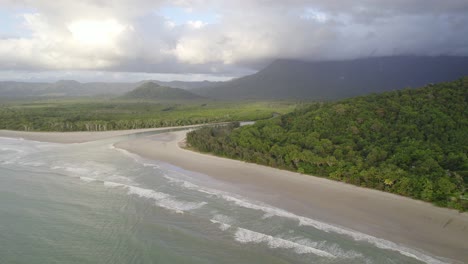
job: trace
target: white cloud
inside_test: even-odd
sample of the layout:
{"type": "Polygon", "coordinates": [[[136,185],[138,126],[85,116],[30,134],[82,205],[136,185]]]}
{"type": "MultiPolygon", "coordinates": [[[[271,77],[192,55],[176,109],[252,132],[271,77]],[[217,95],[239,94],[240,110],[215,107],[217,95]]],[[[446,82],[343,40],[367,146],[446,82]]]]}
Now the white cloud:
{"type": "Polygon", "coordinates": [[[46,16],[38,13],[24,14],[24,22],[26,27],[32,32],[31,37],[17,38],[13,38],[0,40],[0,58],[2,69],[21,68],[70,69],[94,69],[105,68],[114,65],[118,61],[121,51],[119,48],[119,40],[116,38],[124,31],[124,27],[113,20],[93,21],[80,20],[74,21],[67,25],[64,23],[59,26],[54,25],[46,16]]]}
{"type": "Polygon", "coordinates": [[[125,29],[125,27],[116,21],[117,20],[110,19],[106,20],[79,20],[71,22],[67,27],[71,33],[74,40],[81,44],[93,47],[98,46],[111,46],[115,43],[116,39],[125,29]]]}
{"type": "Polygon", "coordinates": [[[249,0],[227,1],[201,0],[84,0],[80,1],[68,0],[55,1],[49,0],[0,0],[0,8],[14,12],[23,12],[23,27],[28,28],[29,35],[0,39],[0,70],[56,70],[104,70],[189,73],[211,73],[215,68],[218,73],[234,72],[243,66],[255,65],[278,58],[305,59],[339,59],[375,55],[430,54],[468,55],[468,2],[461,0],[442,1],[436,0],[380,0],[337,1],[315,0],[249,0]],[[176,6],[186,11],[177,19],[188,22],[177,22],[156,14],[163,6],[176,6]]]}
{"type": "Polygon", "coordinates": [[[202,21],[198,20],[194,21],[191,20],[187,21],[187,25],[195,29],[199,29],[207,25],[207,24],[202,21]]]}

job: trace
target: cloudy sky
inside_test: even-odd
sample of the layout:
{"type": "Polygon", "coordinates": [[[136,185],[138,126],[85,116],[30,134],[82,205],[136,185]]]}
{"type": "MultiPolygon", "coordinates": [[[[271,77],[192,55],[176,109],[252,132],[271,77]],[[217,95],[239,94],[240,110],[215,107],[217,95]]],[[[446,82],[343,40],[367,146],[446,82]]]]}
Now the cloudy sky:
{"type": "Polygon", "coordinates": [[[468,0],[238,0],[234,1],[194,0],[0,0],[0,80],[53,81],[59,79],[76,79],[80,81],[135,81],[145,79],[222,80],[254,72],[277,58],[312,60],[352,59],[362,57],[410,54],[421,55],[468,55],[468,0]]]}

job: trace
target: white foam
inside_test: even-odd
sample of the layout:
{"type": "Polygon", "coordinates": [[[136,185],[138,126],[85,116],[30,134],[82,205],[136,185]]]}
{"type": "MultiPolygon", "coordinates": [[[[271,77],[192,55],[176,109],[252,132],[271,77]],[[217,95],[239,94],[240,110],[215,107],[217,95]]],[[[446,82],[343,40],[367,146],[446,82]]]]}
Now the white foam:
{"type": "Polygon", "coordinates": [[[166,175],[164,177],[173,182],[179,183],[183,187],[212,195],[215,195],[227,201],[232,202],[237,205],[246,208],[261,211],[265,213],[263,217],[264,219],[276,216],[287,218],[299,221],[299,225],[306,226],[310,226],[323,231],[336,233],[348,236],[357,241],[364,241],[382,249],[396,251],[405,256],[410,257],[429,264],[442,264],[447,263],[420,252],[397,244],[393,242],[348,229],[318,221],[313,219],[297,215],[287,211],[263,203],[250,201],[242,198],[238,198],[224,192],[202,187],[186,181],[173,178],[166,175]]]}
{"type": "Polygon", "coordinates": [[[396,251],[405,256],[409,257],[431,264],[444,264],[445,262],[434,258],[412,249],[402,246],[390,241],[374,237],[366,234],[340,227],[325,223],[305,217],[299,216],[281,209],[270,206],[260,203],[255,204],[251,202],[238,198],[224,194],[222,196],[225,200],[233,202],[239,206],[246,208],[262,211],[269,215],[274,215],[291,219],[299,220],[299,225],[306,226],[310,226],[323,231],[336,233],[348,236],[357,241],[364,241],[382,249],[396,251]]]}
{"type": "Polygon", "coordinates": [[[225,231],[230,228],[235,221],[234,220],[234,219],[228,216],[220,214],[215,214],[212,219],[210,219],[211,222],[217,224],[219,224],[219,228],[223,231],[225,231]]]}
{"type": "Polygon", "coordinates": [[[309,246],[299,244],[295,242],[288,240],[272,236],[257,232],[242,228],[238,228],[235,234],[235,238],[237,242],[244,243],[267,243],[269,247],[274,249],[276,248],[293,249],[296,253],[300,254],[304,254],[311,253],[323,257],[331,258],[335,258],[335,256],[325,251],[320,250],[309,246]]]}
{"type": "Polygon", "coordinates": [[[175,211],[177,213],[183,213],[187,211],[198,209],[202,207],[208,203],[204,202],[198,202],[200,203],[193,202],[189,202],[177,200],[175,199],[167,198],[165,199],[159,200],[157,203],[158,206],[171,210],[175,211]]]}
{"type": "Polygon", "coordinates": [[[212,219],[210,220],[212,223],[219,224],[219,228],[223,231],[225,231],[231,227],[231,225],[217,221],[217,220],[212,219]]]}
{"type": "Polygon", "coordinates": [[[160,166],[156,164],[150,163],[143,163],[141,164],[145,167],[160,168],[160,166]]]}
{"type": "MultiPolygon", "coordinates": [[[[262,203],[249,201],[245,199],[236,197],[221,191],[203,187],[197,185],[184,180],[177,179],[166,175],[163,176],[171,182],[177,183],[185,188],[212,195],[219,197],[227,201],[232,202],[239,206],[250,209],[261,211],[265,213],[263,217],[265,219],[274,216],[282,217],[297,220],[301,226],[310,226],[325,232],[332,232],[351,237],[354,241],[364,241],[382,249],[396,251],[405,256],[410,257],[429,264],[444,264],[447,263],[415,250],[402,246],[390,241],[375,237],[346,228],[325,223],[309,218],[297,215],[287,211],[262,203]]],[[[349,256],[357,255],[351,252],[349,256]]]]}
{"type": "Polygon", "coordinates": [[[179,179],[174,178],[164,174],[163,177],[170,181],[168,182],[176,183],[185,188],[190,190],[194,190],[200,192],[211,195],[215,195],[217,196],[222,194],[223,192],[208,188],[202,187],[191,182],[179,179]]]}
{"type": "Polygon", "coordinates": [[[78,167],[73,164],[66,163],[64,164],[51,166],[50,168],[54,170],[61,170],[67,172],[69,172],[76,175],[90,175],[95,174],[92,170],[85,168],[85,166],[78,167]]]}
{"type": "Polygon", "coordinates": [[[311,219],[303,217],[298,217],[299,219],[300,225],[307,226],[311,226],[315,228],[323,230],[327,232],[332,232],[352,237],[356,241],[364,241],[382,249],[396,251],[405,256],[416,259],[423,262],[431,264],[444,264],[445,262],[434,258],[412,249],[402,246],[390,241],[379,238],[374,237],[366,234],[342,228],[327,224],[311,219]]]}
{"type": "MultiPolygon", "coordinates": [[[[187,211],[198,209],[207,204],[206,202],[191,202],[179,200],[174,198],[170,195],[165,193],[155,191],[155,190],[143,188],[132,185],[105,180],[84,176],[79,176],[79,179],[86,182],[102,182],[105,187],[114,188],[121,188],[127,190],[127,194],[137,196],[141,198],[151,199],[155,201],[155,205],[159,207],[167,209],[177,213],[183,213],[187,211]]],[[[90,170],[75,167],[71,167],[67,164],[66,166],[52,166],[51,168],[55,170],[61,169],[76,174],[81,175],[85,174],[86,175],[96,175],[100,174],[96,172],[92,173],[90,170]]],[[[123,177],[119,176],[114,175],[107,177],[105,179],[120,179],[123,177]]],[[[131,181],[127,178],[121,179],[123,180],[131,181]]]]}
{"type": "MultiPolygon", "coordinates": [[[[350,258],[365,258],[361,253],[352,250],[348,251],[343,250],[336,244],[330,244],[325,241],[318,242],[312,241],[306,238],[300,237],[287,238],[281,237],[274,237],[246,229],[240,228],[241,231],[237,230],[236,235],[236,240],[243,243],[253,242],[257,243],[266,242],[273,248],[279,247],[284,248],[292,248],[299,254],[312,253],[316,254],[316,251],[312,250],[311,248],[325,252],[335,257],[352,259],[350,258]]],[[[228,216],[220,214],[216,214],[210,221],[215,224],[218,224],[221,230],[225,231],[231,228],[235,221],[234,219],[228,216]]]]}
{"type": "Polygon", "coordinates": [[[94,182],[98,181],[97,179],[86,177],[81,177],[83,176],[79,177],[79,179],[85,182],[91,183],[89,182],[94,182]]]}
{"type": "Polygon", "coordinates": [[[88,169],[84,168],[72,167],[65,167],[64,170],[68,172],[70,172],[76,174],[92,174],[92,172],[88,169]]]}
{"type": "Polygon", "coordinates": [[[125,189],[128,185],[123,184],[114,182],[105,181],[103,182],[104,186],[112,188],[119,188],[124,187],[125,189]]]}
{"type": "Polygon", "coordinates": [[[128,190],[128,194],[132,195],[136,195],[140,197],[156,200],[159,200],[164,199],[169,197],[169,195],[164,193],[153,191],[155,190],[141,188],[139,187],[131,186],[127,186],[128,190]]]}
{"type": "Polygon", "coordinates": [[[127,190],[127,194],[137,196],[143,198],[154,200],[156,206],[167,209],[177,213],[183,213],[187,211],[198,209],[207,204],[206,202],[191,202],[179,200],[172,197],[171,195],[153,190],[119,183],[105,181],[104,186],[112,188],[123,188],[127,190]]]}
{"type": "Polygon", "coordinates": [[[350,259],[357,258],[364,258],[364,256],[360,253],[353,250],[344,251],[338,244],[334,243],[329,243],[325,241],[316,242],[302,237],[295,237],[297,238],[287,239],[293,241],[296,243],[306,246],[315,248],[331,253],[331,254],[340,258],[350,259]]]}
{"type": "Polygon", "coordinates": [[[221,214],[218,214],[214,215],[212,219],[216,221],[222,222],[224,223],[231,224],[231,225],[235,223],[235,221],[232,217],[221,214]]]}
{"type": "Polygon", "coordinates": [[[88,161],[83,163],[60,163],[49,167],[53,170],[58,170],[66,173],[66,175],[71,176],[95,178],[96,180],[116,182],[115,181],[121,182],[125,182],[129,184],[135,184],[130,178],[119,175],[116,172],[118,171],[111,165],[107,164],[88,161]]]}
{"type": "Polygon", "coordinates": [[[126,182],[128,184],[136,184],[133,180],[127,177],[118,175],[111,175],[105,178],[110,181],[126,182]]]}

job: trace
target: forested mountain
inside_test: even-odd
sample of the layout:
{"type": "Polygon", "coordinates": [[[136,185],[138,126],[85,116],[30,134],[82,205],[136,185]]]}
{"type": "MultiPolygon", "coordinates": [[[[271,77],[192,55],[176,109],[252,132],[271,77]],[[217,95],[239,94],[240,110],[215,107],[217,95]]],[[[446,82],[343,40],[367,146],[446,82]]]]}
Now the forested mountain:
{"type": "Polygon", "coordinates": [[[204,98],[185,90],[181,89],[162,86],[154,82],[146,82],[135,89],[125,94],[122,98],[131,99],[137,99],[160,100],[187,100],[199,99],[204,98]]]}
{"type": "Polygon", "coordinates": [[[203,152],[211,152],[218,155],[324,177],[366,187],[373,188],[436,203],[441,206],[446,206],[464,210],[468,209],[466,190],[468,179],[468,77],[451,82],[432,85],[417,89],[407,89],[353,98],[331,103],[316,103],[311,106],[277,118],[258,122],[254,125],[237,128],[232,126],[228,127],[206,128],[189,133],[187,139],[190,146],[203,152]]]}
{"type": "Polygon", "coordinates": [[[221,99],[284,99],[289,98],[319,100],[339,99],[376,92],[380,92],[412,87],[419,87],[427,84],[453,80],[468,75],[468,57],[452,57],[448,56],[430,57],[406,56],[395,56],[393,57],[380,57],[341,61],[329,61],[307,62],[288,60],[277,60],[267,67],[255,74],[233,80],[214,87],[196,89],[192,91],[204,96],[221,99]]]}

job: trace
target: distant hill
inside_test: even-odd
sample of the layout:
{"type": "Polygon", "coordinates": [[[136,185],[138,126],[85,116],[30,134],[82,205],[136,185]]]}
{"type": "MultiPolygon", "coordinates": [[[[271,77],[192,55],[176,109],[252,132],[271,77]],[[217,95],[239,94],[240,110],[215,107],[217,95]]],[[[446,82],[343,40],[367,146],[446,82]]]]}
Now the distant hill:
{"type": "Polygon", "coordinates": [[[220,99],[283,99],[287,98],[321,100],[340,99],[354,96],[393,90],[409,87],[419,87],[427,84],[453,80],[468,74],[468,57],[460,57],[442,56],[436,57],[414,56],[397,56],[393,57],[380,57],[340,61],[329,61],[309,62],[290,60],[278,60],[257,73],[220,84],[221,85],[196,89],[192,91],[200,95],[220,99]]]}
{"type": "Polygon", "coordinates": [[[131,99],[143,99],[166,100],[187,100],[200,99],[204,97],[202,97],[185,90],[178,88],[173,88],[164,86],[160,86],[160,85],[154,82],[147,82],[133,90],[125,94],[122,98],[131,99]]]}
{"type": "Polygon", "coordinates": [[[431,85],[418,89],[407,89],[363,96],[327,103],[315,103],[280,117],[258,122],[253,125],[237,128],[230,126],[205,128],[189,133],[186,138],[190,146],[204,152],[210,152],[218,155],[328,178],[366,187],[399,194],[462,210],[468,210],[468,76],[456,81],[431,85]]]}
{"type": "Polygon", "coordinates": [[[185,89],[183,90],[188,90],[205,87],[206,88],[210,87],[214,87],[222,84],[223,82],[219,81],[215,82],[205,80],[203,81],[170,81],[168,82],[155,80],[154,82],[162,86],[166,86],[176,88],[185,89]]]}
{"type": "MultiPolygon", "coordinates": [[[[0,81],[0,98],[24,98],[47,97],[82,97],[103,96],[107,96],[111,97],[120,96],[134,89],[147,82],[148,81],[143,81],[132,83],[93,82],[87,83],[82,83],[72,80],[61,80],[53,83],[26,82],[4,81],[0,81]]],[[[159,85],[190,90],[191,89],[203,87],[209,87],[218,85],[222,82],[198,81],[194,82],[178,81],[162,82],[164,81],[151,81],[159,84],[159,85]]]]}
{"type": "Polygon", "coordinates": [[[24,82],[4,81],[0,82],[0,97],[7,98],[20,98],[43,97],[85,97],[105,95],[106,96],[116,96],[121,95],[137,87],[141,83],[108,83],[100,82],[82,83],[72,80],[63,80],[52,83],[36,83],[24,82]]]}

